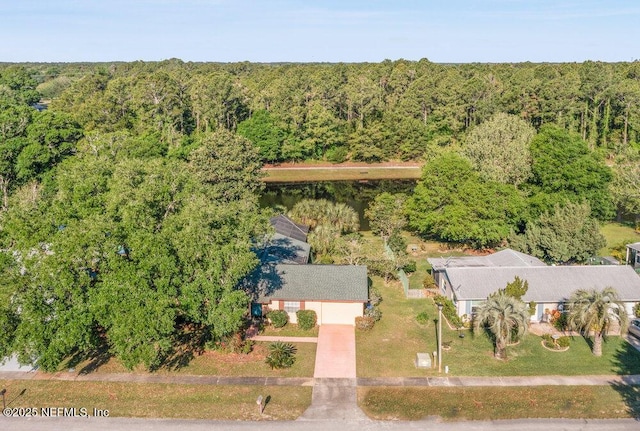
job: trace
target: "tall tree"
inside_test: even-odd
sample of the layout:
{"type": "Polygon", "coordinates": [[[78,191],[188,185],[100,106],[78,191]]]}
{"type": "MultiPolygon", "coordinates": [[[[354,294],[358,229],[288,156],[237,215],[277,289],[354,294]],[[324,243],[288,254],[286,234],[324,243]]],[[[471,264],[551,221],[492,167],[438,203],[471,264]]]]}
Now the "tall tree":
{"type": "Polygon", "coordinates": [[[501,244],[523,219],[524,202],[518,191],[511,186],[490,181],[482,181],[478,173],[474,171],[468,160],[454,153],[446,153],[425,164],[421,179],[407,203],[406,208],[409,227],[424,235],[433,235],[446,241],[470,244],[478,248],[495,246],[501,244]]]}
{"type": "Polygon", "coordinates": [[[599,155],[589,150],[587,144],[579,136],[554,126],[544,126],[531,142],[532,168],[532,177],[530,181],[539,194],[533,197],[533,204],[539,207],[538,211],[550,210],[554,205],[566,200],[574,202],[588,201],[594,216],[602,220],[610,219],[614,215],[612,202],[608,187],[612,174],[610,170],[599,155]]]}
{"type": "Polygon", "coordinates": [[[238,124],[237,133],[252,142],[259,150],[261,159],[268,162],[274,162],[281,159],[281,147],[286,136],[285,131],[281,129],[268,111],[258,110],[249,118],[238,124]]]}
{"type": "Polygon", "coordinates": [[[518,185],[527,180],[531,174],[530,142],[535,134],[533,127],[523,120],[513,115],[499,113],[470,131],[462,152],[470,159],[474,166],[481,174],[483,178],[503,183],[518,185]]]}
{"type": "Polygon", "coordinates": [[[597,255],[599,249],[606,245],[606,240],[600,232],[598,221],[592,217],[588,203],[576,204],[568,202],[564,205],[556,205],[552,213],[544,212],[537,221],[528,223],[524,234],[511,236],[509,245],[518,250],[530,254],[552,263],[564,264],[575,262],[585,262],[588,258],[597,255]]]}
{"type": "Polygon", "coordinates": [[[392,235],[402,229],[406,225],[405,206],[406,196],[400,194],[396,195],[386,192],[384,192],[376,196],[365,211],[365,215],[369,220],[370,226],[373,233],[379,235],[385,244],[392,235]]]}
{"type": "Polygon", "coordinates": [[[602,356],[602,343],[605,336],[613,324],[618,324],[622,329],[626,325],[627,319],[627,314],[624,305],[619,299],[617,291],[611,287],[607,287],[600,291],[593,289],[588,290],[582,289],[575,291],[569,299],[568,304],[569,315],[568,320],[569,324],[576,329],[584,332],[586,336],[593,335],[592,353],[596,356],[602,356]]]}

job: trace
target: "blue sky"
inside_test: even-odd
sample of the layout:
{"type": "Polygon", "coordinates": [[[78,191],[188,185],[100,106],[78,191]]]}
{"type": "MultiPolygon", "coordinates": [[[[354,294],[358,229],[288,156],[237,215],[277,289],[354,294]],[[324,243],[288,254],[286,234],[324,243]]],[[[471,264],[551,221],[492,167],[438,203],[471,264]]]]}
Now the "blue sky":
{"type": "Polygon", "coordinates": [[[629,61],[640,59],[640,0],[348,0],[339,1],[267,0],[0,0],[0,62],[117,61],[151,61],[176,58],[186,61],[320,62],[354,62],[428,58],[434,62],[581,62],[586,60],[629,61]]]}

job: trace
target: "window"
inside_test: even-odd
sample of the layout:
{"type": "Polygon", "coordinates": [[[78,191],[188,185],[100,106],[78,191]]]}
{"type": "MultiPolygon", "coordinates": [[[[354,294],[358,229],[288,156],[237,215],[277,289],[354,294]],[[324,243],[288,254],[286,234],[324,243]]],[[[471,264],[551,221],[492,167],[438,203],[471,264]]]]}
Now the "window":
{"type": "Polygon", "coordinates": [[[300,310],[300,302],[298,301],[284,301],[284,310],[289,313],[294,313],[300,310]]]}

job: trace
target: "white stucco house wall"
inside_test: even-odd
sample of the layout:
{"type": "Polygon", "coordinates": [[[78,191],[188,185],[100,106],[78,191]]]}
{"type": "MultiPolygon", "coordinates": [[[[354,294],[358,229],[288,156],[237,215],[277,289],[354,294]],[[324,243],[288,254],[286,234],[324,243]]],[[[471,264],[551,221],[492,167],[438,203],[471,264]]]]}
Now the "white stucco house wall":
{"type": "Polygon", "coordinates": [[[633,315],[632,308],[640,299],[640,278],[630,266],[624,265],[562,266],[550,266],[536,258],[510,249],[506,249],[491,255],[476,257],[433,258],[428,260],[432,267],[432,273],[441,293],[451,299],[457,307],[458,315],[471,318],[475,308],[484,302],[489,295],[503,288],[517,277],[528,282],[529,289],[522,299],[527,303],[532,301],[536,303],[536,313],[531,317],[533,321],[545,320],[545,310],[561,310],[573,291],[580,289],[595,289],[600,290],[610,286],[616,289],[629,314],[633,315]]]}
{"type": "Polygon", "coordinates": [[[261,314],[265,315],[268,310],[285,310],[288,314],[291,323],[297,323],[296,311],[301,310],[315,310],[317,317],[317,324],[338,324],[355,325],[355,318],[363,316],[365,303],[369,301],[367,267],[352,265],[322,265],[269,264],[261,266],[260,273],[254,276],[256,292],[253,311],[258,304],[261,308],[261,314]]]}

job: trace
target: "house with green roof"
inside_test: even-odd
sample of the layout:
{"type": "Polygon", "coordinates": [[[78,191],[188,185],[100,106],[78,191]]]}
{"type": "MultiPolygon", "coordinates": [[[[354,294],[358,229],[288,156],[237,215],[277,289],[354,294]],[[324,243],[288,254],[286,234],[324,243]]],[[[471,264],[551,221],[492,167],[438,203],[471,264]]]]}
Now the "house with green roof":
{"type": "Polygon", "coordinates": [[[369,299],[367,267],[358,265],[307,265],[285,264],[265,264],[260,266],[249,279],[254,299],[252,309],[252,313],[263,315],[269,310],[283,310],[287,312],[292,323],[297,323],[296,314],[297,310],[312,310],[316,312],[318,324],[343,324],[354,325],[356,317],[363,316],[365,305],[369,299]]]}

